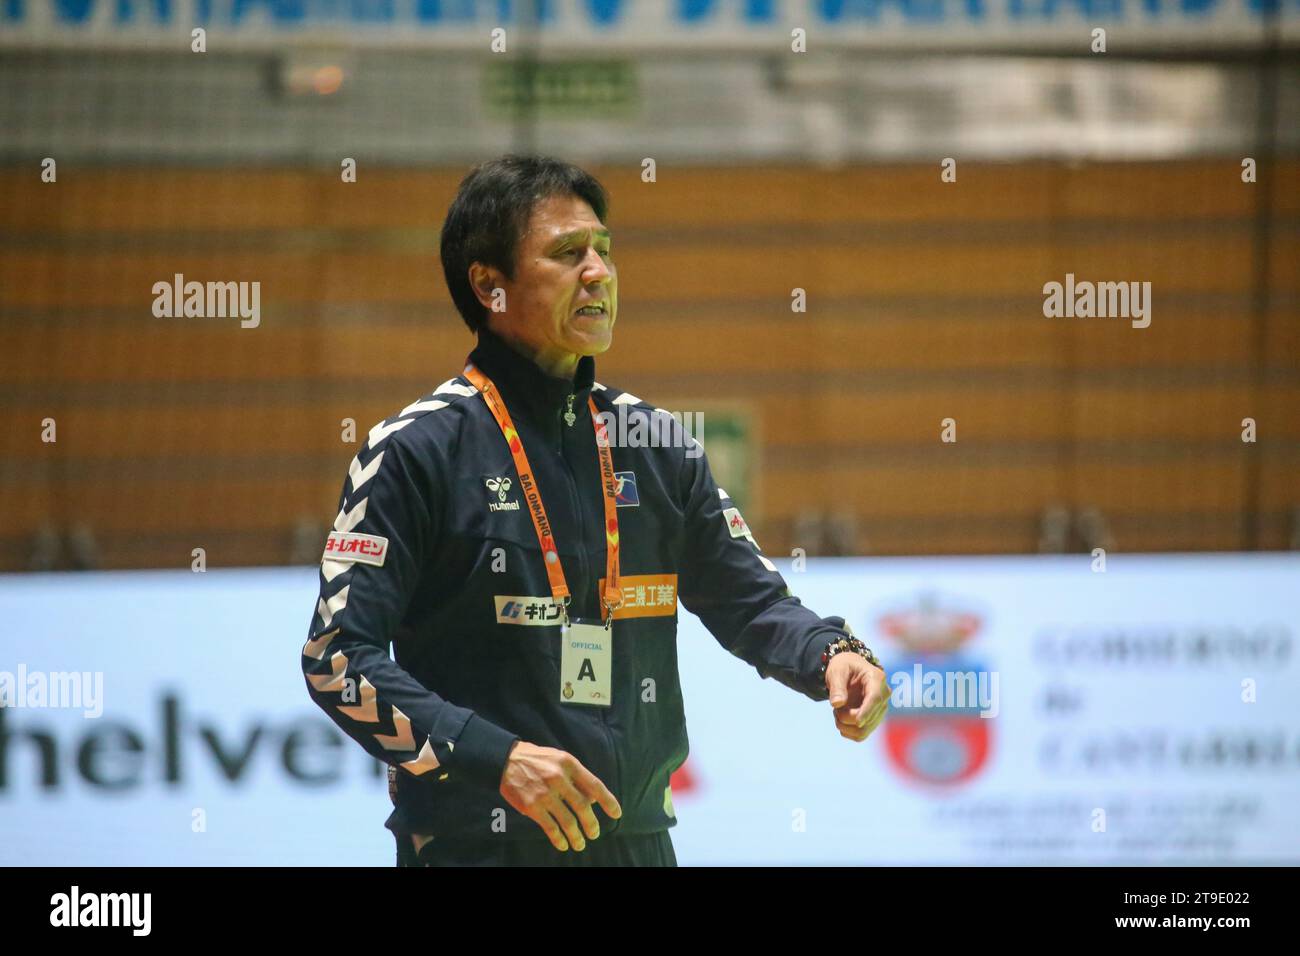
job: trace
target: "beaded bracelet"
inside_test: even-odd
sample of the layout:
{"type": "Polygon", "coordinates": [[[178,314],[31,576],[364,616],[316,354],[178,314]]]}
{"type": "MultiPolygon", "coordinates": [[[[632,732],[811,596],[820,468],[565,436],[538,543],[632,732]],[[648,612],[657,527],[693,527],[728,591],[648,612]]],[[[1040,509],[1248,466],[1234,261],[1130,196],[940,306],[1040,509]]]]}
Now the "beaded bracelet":
{"type": "Polygon", "coordinates": [[[862,642],[851,634],[834,641],[830,642],[821,656],[821,663],[820,676],[823,682],[829,662],[837,654],[845,652],[857,653],[874,666],[883,669],[881,664],[870,649],[862,642]]]}

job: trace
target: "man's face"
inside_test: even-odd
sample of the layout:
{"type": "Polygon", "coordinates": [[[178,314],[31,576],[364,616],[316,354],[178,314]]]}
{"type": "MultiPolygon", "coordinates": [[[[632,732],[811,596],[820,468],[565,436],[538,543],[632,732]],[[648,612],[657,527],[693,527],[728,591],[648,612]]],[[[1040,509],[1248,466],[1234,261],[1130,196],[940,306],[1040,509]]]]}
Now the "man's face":
{"type": "Polygon", "coordinates": [[[471,280],[488,310],[488,323],[493,332],[525,349],[543,369],[555,375],[571,376],[579,356],[602,354],[610,347],[617,308],[617,275],[610,253],[610,235],[587,202],[574,196],[553,196],[535,205],[527,231],[517,246],[514,279],[508,279],[498,270],[475,263],[471,268],[471,280]],[[492,312],[491,289],[497,285],[505,291],[505,311],[492,312]],[[596,313],[580,311],[587,307],[604,307],[596,313]]]}

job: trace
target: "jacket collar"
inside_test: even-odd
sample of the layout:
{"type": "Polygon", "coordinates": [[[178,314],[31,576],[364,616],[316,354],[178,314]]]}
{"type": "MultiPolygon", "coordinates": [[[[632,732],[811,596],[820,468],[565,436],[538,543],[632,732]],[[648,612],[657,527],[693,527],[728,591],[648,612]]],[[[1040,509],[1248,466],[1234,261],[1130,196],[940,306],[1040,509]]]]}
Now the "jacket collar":
{"type": "Polygon", "coordinates": [[[586,355],[580,359],[573,379],[556,378],[546,373],[530,360],[514,350],[502,339],[484,326],[478,333],[478,343],[467,359],[491,379],[503,396],[512,418],[526,417],[531,421],[548,429],[555,426],[561,413],[569,407],[569,397],[574,395],[572,408],[579,413],[585,406],[594,380],[594,358],[586,355]]]}

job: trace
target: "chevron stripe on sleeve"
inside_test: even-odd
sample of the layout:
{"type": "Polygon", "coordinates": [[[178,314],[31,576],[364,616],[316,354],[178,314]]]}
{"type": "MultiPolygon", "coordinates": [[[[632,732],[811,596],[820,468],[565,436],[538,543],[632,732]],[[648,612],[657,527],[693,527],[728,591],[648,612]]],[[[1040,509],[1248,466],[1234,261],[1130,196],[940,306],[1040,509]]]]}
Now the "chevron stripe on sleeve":
{"type": "Polygon", "coordinates": [[[441,485],[438,431],[420,420],[443,412],[452,403],[476,394],[474,387],[452,379],[371,429],[363,446],[350,465],[320,568],[320,591],[300,660],[310,696],[337,724],[373,756],[418,776],[436,772],[440,780],[459,767],[489,779],[514,737],[426,689],[391,658],[388,648],[421,574],[421,564],[437,529],[441,485]],[[453,760],[453,751],[469,737],[469,758],[453,760]]]}

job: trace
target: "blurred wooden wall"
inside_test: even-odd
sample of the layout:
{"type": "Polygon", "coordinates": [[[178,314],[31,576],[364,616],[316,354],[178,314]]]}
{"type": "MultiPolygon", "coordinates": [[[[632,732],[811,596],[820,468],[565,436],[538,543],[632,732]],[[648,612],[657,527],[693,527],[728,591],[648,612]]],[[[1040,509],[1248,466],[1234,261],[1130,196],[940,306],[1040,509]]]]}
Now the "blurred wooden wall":
{"type": "MultiPolygon", "coordinates": [[[[598,378],[676,411],[721,401],[752,409],[762,440],[754,510],[758,539],[776,556],[799,545],[798,518],[818,515],[851,532],[854,547],[873,554],[1034,552],[1045,507],[1100,508],[1121,551],[1287,548],[1300,493],[1300,162],[1260,170],[1258,184],[1243,184],[1235,160],[1184,163],[960,165],[957,183],[941,183],[937,166],[659,170],[659,182],[641,183],[638,170],[595,169],[609,188],[621,306],[613,350],[598,361],[598,378]],[[1136,330],[1124,319],[1045,319],[1041,287],[1070,273],[1082,280],[1152,282],[1152,325],[1136,330]],[[956,419],[957,442],[940,442],[941,419],[956,419]],[[1243,444],[1241,420],[1255,418],[1259,441],[1243,444]],[[793,288],[807,290],[807,313],[790,311],[793,288]]],[[[436,252],[441,221],[462,171],[385,171],[362,168],[354,185],[328,170],[60,169],[57,184],[42,184],[32,168],[0,170],[4,230],[0,272],[0,571],[26,568],[37,531],[90,530],[103,567],[187,567],[197,546],[212,566],[286,563],[294,557],[295,529],[329,524],[354,446],[341,442],[341,419],[355,418],[359,443],[370,426],[458,372],[473,340],[449,304],[436,252]],[[237,319],[154,318],[152,284],[178,273],[191,280],[261,281],[261,326],[242,330],[237,319]],[[40,441],[44,418],[56,420],[57,442],[40,441]]]]}

